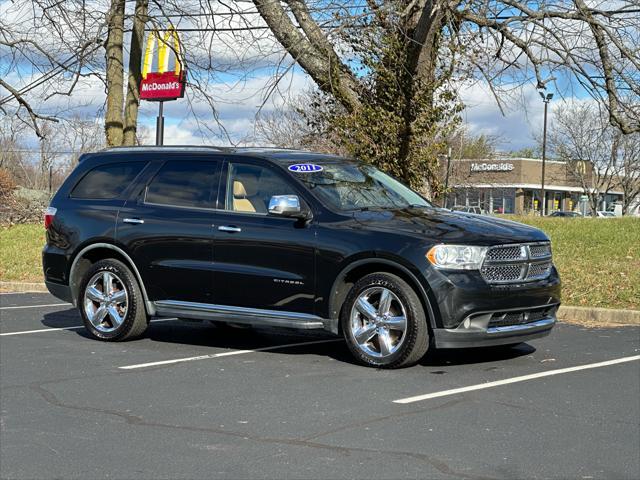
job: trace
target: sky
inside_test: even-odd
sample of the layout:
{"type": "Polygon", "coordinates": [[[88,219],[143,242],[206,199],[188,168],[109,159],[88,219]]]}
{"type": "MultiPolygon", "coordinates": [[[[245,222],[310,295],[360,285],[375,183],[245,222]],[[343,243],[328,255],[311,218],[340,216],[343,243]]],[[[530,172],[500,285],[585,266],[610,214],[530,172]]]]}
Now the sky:
{"type": "MultiPolygon", "coordinates": [[[[466,107],[462,114],[464,122],[470,134],[475,135],[483,134],[497,138],[497,148],[503,152],[536,146],[536,138],[542,134],[544,105],[533,85],[526,87],[520,92],[519,96],[506,103],[503,114],[488,90],[480,84],[464,86],[460,88],[460,95],[466,107]]],[[[258,78],[246,87],[229,93],[230,99],[228,104],[218,104],[221,123],[236,140],[253,134],[253,121],[262,99],[261,94],[262,88],[269,78],[258,78]]],[[[188,112],[185,99],[165,103],[165,144],[205,143],[209,140],[200,133],[188,112]]],[[[292,76],[291,88],[288,93],[293,97],[312,87],[314,82],[298,68],[292,76]]],[[[150,102],[143,102],[141,121],[149,127],[151,135],[146,139],[150,143],[154,141],[155,117],[157,113],[157,105],[150,102]]],[[[268,111],[281,104],[284,99],[276,97],[273,102],[268,102],[262,110],[268,111]]],[[[201,118],[211,117],[207,111],[200,111],[201,118]]],[[[557,99],[556,105],[564,101],[557,99]]]]}
{"type": "MultiPolygon", "coordinates": [[[[503,114],[488,90],[481,84],[461,86],[460,95],[466,107],[462,115],[469,132],[474,135],[486,134],[498,138],[498,148],[505,151],[516,150],[535,145],[534,135],[539,135],[542,130],[543,114],[543,103],[533,86],[523,88],[520,97],[506,104],[503,114]]],[[[221,100],[215,103],[220,122],[233,142],[242,142],[253,135],[254,120],[264,100],[264,88],[272,79],[269,74],[257,77],[240,86],[231,86],[225,82],[210,87],[221,100]]],[[[231,144],[214,124],[213,115],[210,107],[193,99],[187,86],[186,98],[164,103],[165,123],[165,144],[231,144]],[[214,134],[198,123],[211,125],[214,134]]],[[[46,108],[40,111],[47,113],[63,110],[77,113],[85,118],[94,118],[103,121],[105,93],[100,84],[78,86],[71,101],[65,97],[49,100],[46,108]]],[[[274,94],[262,107],[263,113],[281,107],[288,97],[293,98],[307,90],[313,88],[313,81],[298,67],[286,79],[288,87],[285,95],[274,94]]],[[[155,121],[158,105],[154,102],[142,101],[139,120],[147,133],[144,143],[152,143],[154,139],[155,121]]],[[[31,143],[36,141],[35,136],[27,133],[31,143]]],[[[563,101],[558,99],[556,104],[563,101]]]]}

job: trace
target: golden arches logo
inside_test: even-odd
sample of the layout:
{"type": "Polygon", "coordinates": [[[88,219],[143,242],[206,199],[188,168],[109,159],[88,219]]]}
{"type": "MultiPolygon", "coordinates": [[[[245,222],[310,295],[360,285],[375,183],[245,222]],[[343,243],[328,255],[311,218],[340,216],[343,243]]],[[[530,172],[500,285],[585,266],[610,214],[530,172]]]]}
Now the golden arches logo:
{"type": "Polygon", "coordinates": [[[152,31],[148,37],[144,59],[142,73],[142,77],[145,79],[150,72],[152,66],[154,53],[156,44],[158,45],[158,66],[157,73],[165,73],[168,69],[170,51],[174,53],[176,59],[174,73],[180,75],[182,68],[182,60],[180,39],[176,30],[172,28],[167,30],[161,35],[161,32],[157,30],[152,31]]]}

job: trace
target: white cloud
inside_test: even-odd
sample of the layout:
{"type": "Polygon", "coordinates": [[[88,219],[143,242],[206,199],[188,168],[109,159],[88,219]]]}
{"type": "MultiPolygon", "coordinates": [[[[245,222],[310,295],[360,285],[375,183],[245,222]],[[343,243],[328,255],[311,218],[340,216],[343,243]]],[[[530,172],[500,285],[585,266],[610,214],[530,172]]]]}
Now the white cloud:
{"type": "Polygon", "coordinates": [[[505,115],[502,114],[492,94],[486,86],[478,84],[464,86],[460,90],[460,94],[467,107],[463,113],[464,118],[469,127],[470,132],[475,135],[483,134],[499,137],[499,143],[498,148],[502,150],[514,150],[535,145],[534,135],[542,132],[544,104],[533,86],[525,87],[515,95],[506,99],[503,105],[505,115]]]}

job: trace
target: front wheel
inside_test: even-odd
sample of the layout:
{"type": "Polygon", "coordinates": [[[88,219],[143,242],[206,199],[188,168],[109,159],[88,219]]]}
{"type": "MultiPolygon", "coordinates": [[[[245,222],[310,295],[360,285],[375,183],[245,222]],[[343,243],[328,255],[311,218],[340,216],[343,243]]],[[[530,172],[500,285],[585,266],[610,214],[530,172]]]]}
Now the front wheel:
{"type": "Polygon", "coordinates": [[[419,298],[411,286],[398,276],[386,273],[374,273],[361,278],[352,288],[347,296],[341,311],[341,326],[347,345],[354,356],[364,365],[382,368],[398,368],[410,366],[418,362],[428,350],[429,342],[429,335],[425,313],[419,298]]]}
{"type": "Polygon", "coordinates": [[[144,299],[137,281],[126,265],[116,259],[107,259],[96,262],[85,274],[80,290],[78,305],[85,327],[94,338],[105,341],[119,341],[132,339],[141,336],[148,326],[148,318],[144,304],[144,299]]]}

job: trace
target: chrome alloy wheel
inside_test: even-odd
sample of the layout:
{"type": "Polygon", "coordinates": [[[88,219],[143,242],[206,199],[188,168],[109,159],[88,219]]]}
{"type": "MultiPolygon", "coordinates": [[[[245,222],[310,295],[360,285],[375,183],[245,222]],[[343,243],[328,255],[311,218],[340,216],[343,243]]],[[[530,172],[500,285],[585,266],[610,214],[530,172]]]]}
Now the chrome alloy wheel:
{"type": "Polygon", "coordinates": [[[87,318],[96,329],[104,333],[110,333],[117,329],[123,322],[127,312],[128,300],[128,295],[123,282],[118,276],[111,272],[103,271],[95,274],[88,283],[84,295],[84,311],[87,318]]]}
{"type": "Polygon", "coordinates": [[[379,358],[384,358],[396,352],[404,342],[407,328],[407,318],[406,309],[396,294],[384,287],[370,287],[363,291],[358,297],[352,308],[350,317],[351,329],[351,334],[359,348],[368,355],[379,358]]]}

